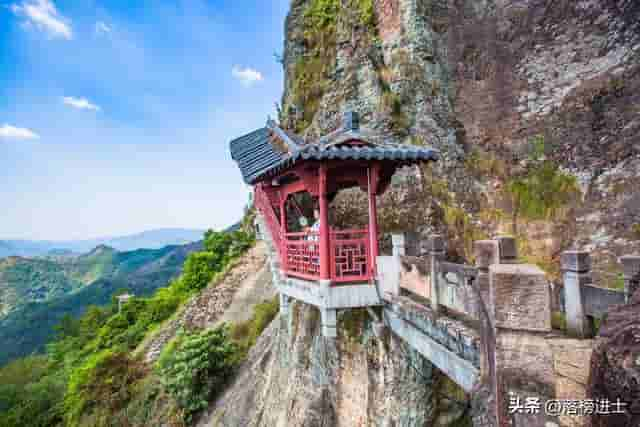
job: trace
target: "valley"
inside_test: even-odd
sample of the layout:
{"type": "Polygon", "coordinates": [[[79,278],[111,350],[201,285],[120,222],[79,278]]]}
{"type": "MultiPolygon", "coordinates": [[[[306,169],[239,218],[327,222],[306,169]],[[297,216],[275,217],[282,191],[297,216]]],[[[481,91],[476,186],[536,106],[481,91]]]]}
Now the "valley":
{"type": "Polygon", "coordinates": [[[181,272],[183,263],[189,254],[202,248],[202,243],[191,243],[187,245],[174,245],[156,249],[141,249],[121,252],[104,245],[98,246],[89,252],[76,257],[47,257],[41,258],[11,257],[0,259],[0,365],[14,358],[42,350],[47,341],[55,335],[55,326],[66,316],[78,317],[91,305],[103,305],[110,303],[114,294],[126,291],[138,296],[148,296],[160,287],[165,286],[181,272]]]}

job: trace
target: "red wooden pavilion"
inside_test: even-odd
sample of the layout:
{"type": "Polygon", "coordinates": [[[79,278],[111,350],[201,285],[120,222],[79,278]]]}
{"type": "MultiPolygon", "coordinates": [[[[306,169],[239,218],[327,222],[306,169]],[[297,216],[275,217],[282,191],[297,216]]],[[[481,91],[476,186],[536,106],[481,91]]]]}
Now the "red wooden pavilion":
{"type": "Polygon", "coordinates": [[[378,231],[376,204],[376,196],[383,194],[388,187],[392,176],[399,167],[438,159],[438,153],[431,148],[391,143],[359,126],[359,119],[357,113],[349,112],[344,115],[343,127],[312,143],[305,144],[300,138],[278,127],[273,121],[268,121],[267,126],[230,142],[232,157],[238,164],[246,182],[254,186],[256,206],[263,217],[278,253],[281,269],[285,275],[308,281],[321,281],[334,285],[372,282],[376,273],[376,258],[378,254],[378,231]],[[368,194],[369,220],[367,229],[336,230],[329,225],[329,203],[339,191],[356,185],[368,194]],[[287,213],[292,210],[301,213],[301,209],[293,196],[306,191],[316,200],[319,211],[319,231],[289,231],[287,213]]]}

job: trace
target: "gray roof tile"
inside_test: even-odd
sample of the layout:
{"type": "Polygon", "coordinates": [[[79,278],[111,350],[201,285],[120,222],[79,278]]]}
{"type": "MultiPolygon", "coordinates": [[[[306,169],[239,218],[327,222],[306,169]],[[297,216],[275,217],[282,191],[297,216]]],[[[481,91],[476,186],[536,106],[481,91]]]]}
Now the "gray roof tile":
{"type": "MultiPolygon", "coordinates": [[[[230,144],[232,158],[237,162],[245,181],[250,184],[286,169],[294,165],[301,160],[329,160],[333,159],[352,160],[384,160],[413,163],[417,162],[438,160],[440,154],[431,147],[381,142],[369,133],[351,130],[334,132],[323,138],[317,143],[302,146],[296,137],[286,134],[279,128],[273,130],[279,137],[289,139],[284,141],[291,152],[282,153],[274,148],[271,143],[271,128],[265,127],[234,140],[230,144]],[[368,144],[360,146],[352,146],[339,145],[355,139],[368,144]]],[[[271,122],[267,125],[274,129],[275,124],[271,122]]]]}

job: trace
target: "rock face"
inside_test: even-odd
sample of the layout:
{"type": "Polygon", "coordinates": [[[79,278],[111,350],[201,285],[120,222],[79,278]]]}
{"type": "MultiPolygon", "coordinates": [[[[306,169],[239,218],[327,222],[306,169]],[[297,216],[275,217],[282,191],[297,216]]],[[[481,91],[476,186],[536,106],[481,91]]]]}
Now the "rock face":
{"type": "Polygon", "coordinates": [[[606,399],[614,403],[619,399],[625,403],[625,414],[603,415],[592,416],[591,427],[628,427],[637,426],[640,422],[640,292],[636,292],[630,304],[611,311],[599,334],[598,342],[591,360],[591,373],[588,392],[595,399],[606,399]]]}
{"type": "MultiPolygon", "coordinates": [[[[310,140],[338,128],[343,111],[359,111],[362,123],[387,137],[415,144],[430,144],[443,153],[420,197],[412,199],[404,192],[392,208],[425,213],[423,223],[431,228],[452,230],[459,238],[457,255],[468,255],[464,244],[503,231],[517,231],[529,254],[558,265],[559,251],[573,246],[592,251],[595,283],[609,286],[620,271],[615,262],[618,256],[640,250],[640,195],[630,189],[640,184],[640,107],[640,2],[633,0],[372,0],[376,24],[358,19],[358,8],[367,1],[337,1],[293,0],[287,20],[283,61],[285,76],[281,123],[310,140]],[[533,140],[539,136],[544,158],[576,179],[581,195],[563,204],[559,218],[523,219],[516,230],[511,227],[518,212],[506,190],[513,179],[526,174],[533,140]],[[315,6],[339,5],[322,11],[321,24],[311,22],[315,6]],[[425,194],[439,207],[420,199],[425,194]]],[[[486,390],[477,391],[470,410],[467,402],[446,408],[438,395],[438,372],[393,337],[375,338],[369,322],[361,318],[354,333],[352,313],[340,313],[337,341],[325,341],[319,332],[318,314],[313,308],[296,303],[290,314],[275,321],[260,339],[238,377],[200,422],[204,426],[341,426],[364,425],[403,426],[445,425],[469,410],[480,420],[490,397],[486,390]]],[[[586,397],[586,366],[592,344],[556,337],[553,342],[545,339],[545,384],[551,384],[559,398],[573,399],[586,397]]],[[[636,387],[639,382],[628,356],[632,328],[605,337],[615,350],[598,347],[592,388],[607,397],[636,387]]],[[[582,420],[561,419],[562,425],[580,425],[582,420]]],[[[389,215],[381,206],[380,218],[389,215]]],[[[516,343],[523,352],[527,346],[516,343]]]]}
{"type": "MultiPolygon", "coordinates": [[[[326,37],[309,38],[309,8],[320,1],[294,0],[287,20],[284,58],[285,86],[281,109],[286,112],[293,106],[304,111],[304,124],[292,126],[310,139],[327,133],[340,125],[341,113],[347,110],[359,111],[363,123],[388,136],[413,143],[426,143],[442,151],[443,159],[435,170],[454,201],[448,201],[470,217],[458,231],[467,233],[474,226],[489,236],[497,232],[512,232],[513,205],[505,190],[511,179],[526,170],[527,155],[534,137],[543,136],[545,157],[576,178],[582,195],[564,208],[562,217],[551,220],[521,219],[520,239],[533,257],[553,263],[557,269],[559,251],[574,246],[593,251],[595,282],[612,284],[619,271],[614,258],[640,249],[640,196],[626,189],[640,183],[640,146],[636,140],[640,129],[640,4],[633,0],[572,1],[516,0],[373,0],[376,20],[373,30],[353,19],[353,6],[339,10],[334,29],[324,30],[326,37]],[[325,73],[310,74],[319,51],[324,53],[325,73]],[[309,89],[309,76],[326,81],[309,89]]],[[[448,210],[444,226],[455,229],[459,215],[452,218],[448,210]]]]}
{"type": "Polygon", "coordinates": [[[380,338],[374,336],[367,311],[340,312],[338,322],[339,338],[335,340],[323,338],[320,333],[319,312],[314,307],[294,302],[289,315],[277,318],[261,337],[235,380],[200,421],[199,426],[327,426],[398,426],[451,425],[467,412],[467,401],[458,404],[452,395],[439,399],[438,390],[443,389],[441,379],[431,365],[396,339],[388,336],[380,338]]]}

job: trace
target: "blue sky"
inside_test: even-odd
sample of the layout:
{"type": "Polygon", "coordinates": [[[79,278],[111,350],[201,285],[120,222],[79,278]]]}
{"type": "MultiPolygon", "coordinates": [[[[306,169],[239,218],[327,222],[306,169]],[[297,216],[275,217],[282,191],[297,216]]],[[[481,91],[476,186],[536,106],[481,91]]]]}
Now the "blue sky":
{"type": "Polygon", "coordinates": [[[236,0],[186,1],[0,0],[0,201],[0,238],[75,239],[132,233],[157,227],[222,228],[238,220],[249,194],[228,151],[229,140],[263,125],[282,92],[282,70],[273,55],[283,49],[283,26],[290,0],[262,1],[242,1],[236,0]]]}

